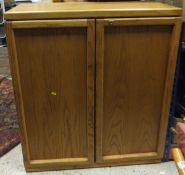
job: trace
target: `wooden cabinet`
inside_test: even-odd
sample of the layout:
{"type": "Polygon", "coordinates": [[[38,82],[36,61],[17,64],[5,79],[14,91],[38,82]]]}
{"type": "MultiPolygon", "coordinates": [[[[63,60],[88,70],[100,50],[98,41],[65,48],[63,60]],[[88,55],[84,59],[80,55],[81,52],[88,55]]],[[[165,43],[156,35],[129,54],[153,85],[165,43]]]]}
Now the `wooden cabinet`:
{"type": "Polygon", "coordinates": [[[42,4],[20,5],[6,13],[6,30],[7,34],[11,67],[15,92],[21,132],[24,161],[27,171],[62,169],[111,165],[133,164],[159,162],[163,155],[170,101],[177,54],[181,21],[181,9],[160,3],[122,3],[89,3],[51,4],[42,4]]]}

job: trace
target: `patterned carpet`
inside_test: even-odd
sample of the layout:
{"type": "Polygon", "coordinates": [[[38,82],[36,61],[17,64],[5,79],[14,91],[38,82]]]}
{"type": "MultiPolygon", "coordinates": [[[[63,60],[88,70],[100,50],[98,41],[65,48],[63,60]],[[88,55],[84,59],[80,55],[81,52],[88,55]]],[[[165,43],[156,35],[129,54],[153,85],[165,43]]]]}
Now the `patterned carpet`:
{"type": "Polygon", "coordinates": [[[7,152],[16,145],[20,142],[19,128],[18,125],[17,114],[15,104],[13,89],[9,66],[8,60],[7,49],[5,48],[0,48],[0,156],[7,152]]]}

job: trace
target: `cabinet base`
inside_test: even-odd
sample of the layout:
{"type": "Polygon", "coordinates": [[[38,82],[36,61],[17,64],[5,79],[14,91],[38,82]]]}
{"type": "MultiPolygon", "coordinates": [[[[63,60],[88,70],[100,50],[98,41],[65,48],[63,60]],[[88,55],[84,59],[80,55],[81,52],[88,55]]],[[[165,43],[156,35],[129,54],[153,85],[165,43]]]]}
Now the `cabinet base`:
{"type": "Polygon", "coordinates": [[[26,171],[29,172],[43,171],[60,170],[78,169],[90,168],[107,167],[119,166],[128,165],[136,165],[145,164],[160,163],[161,161],[161,159],[156,159],[158,160],[150,160],[134,161],[127,162],[113,163],[107,163],[99,164],[95,163],[92,165],[68,165],[68,166],[51,165],[47,166],[49,165],[35,165],[33,166],[34,165],[29,166],[25,165],[26,171]]]}

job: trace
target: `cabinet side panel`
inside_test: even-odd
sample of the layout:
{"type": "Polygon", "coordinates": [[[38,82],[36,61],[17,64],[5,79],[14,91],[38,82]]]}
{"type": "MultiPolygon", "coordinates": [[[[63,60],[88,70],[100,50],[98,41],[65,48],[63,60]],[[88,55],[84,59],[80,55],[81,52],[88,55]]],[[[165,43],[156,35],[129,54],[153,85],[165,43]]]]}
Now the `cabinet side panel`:
{"type": "Polygon", "coordinates": [[[11,73],[13,84],[14,94],[16,102],[16,107],[18,115],[19,124],[21,135],[20,134],[21,138],[22,150],[24,160],[24,164],[26,167],[29,163],[30,158],[29,157],[29,152],[27,138],[27,134],[25,126],[25,121],[23,115],[22,109],[23,107],[22,100],[22,96],[20,92],[20,81],[17,69],[17,64],[18,66],[17,60],[17,56],[16,51],[14,34],[12,24],[12,22],[6,22],[5,25],[7,40],[8,49],[9,61],[10,65],[11,73]]]}
{"type": "Polygon", "coordinates": [[[56,159],[69,158],[83,158],[88,156],[87,135],[87,28],[83,27],[77,27],[73,28],[56,28],[24,29],[14,29],[15,40],[17,47],[17,52],[20,80],[22,91],[24,109],[29,146],[30,156],[30,160],[56,159]]]}
{"type": "Polygon", "coordinates": [[[102,152],[103,156],[119,155],[141,153],[157,152],[158,140],[162,106],[163,97],[169,53],[169,47],[171,39],[172,26],[168,25],[152,26],[148,25],[144,26],[107,26],[104,30],[104,48],[103,81],[103,119],[102,142],[102,152]]]}

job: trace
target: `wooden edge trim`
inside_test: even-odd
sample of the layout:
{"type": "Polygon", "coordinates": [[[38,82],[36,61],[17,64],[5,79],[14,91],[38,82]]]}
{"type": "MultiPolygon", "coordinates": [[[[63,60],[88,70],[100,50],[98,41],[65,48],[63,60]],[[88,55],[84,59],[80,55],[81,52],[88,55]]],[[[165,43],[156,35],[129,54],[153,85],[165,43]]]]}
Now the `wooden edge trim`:
{"type": "Polygon", "coordinates": [[[120,25],[118,26],[127,26],[144,25],[167,25],[174,24],[179,20],[183,18],[180,17],[164,17],[160,18],[118,18],[114,19],[116,18],[103,19],[104,25],[116,26],[120,25]]]}
{"type": "Polygon", "coordinates": [[[87,73],[87,136],[88,144],[87,142],[88,148],[88,158],[90,162],[94,163],[94,122],[94,88],[95,74],[94,76],[95,68],[95,20],[93,19],[88,19],[87,22],[87,65],[86,69],[87,73]]]}
{"type": "Polygon", "coordinates": [[[44,12],[40,12],[36,11],[32,12],[6,12],[5,15],[5,19],[8,20],[19,20],[48,19],[68,19],[73,18],[77,19],[82,18],[102,18],[121,17],[131,17],[136,18],[136,17],[140,18],[145,17],[161,17],[161,18],[165,16],[170,17],[178,16],[182,16],[182,9],[178,8],[171,9],[165,8],[161,8],[159,9],[152,9],[150,10],[146,9],[141,11],[139,10],[134,11],[133,9],[129,10],[118,9],[114,10],[107,9],[91,10],[75,11],[69,11],[71,10],[65,11],[60,11],[44,12]]]}
{"type": "Polygon", "coordinates": [[[117,155],[113,155],[103,156],[103,160],[114,160],[123,159],[123,161],[128,161],[130,159],[134,160],[134,159],[138,160],[139,159],[149,159],[153,158],[156,159],[160,157],[158,156],[157,152],[150,152],[148,153],[137,153],[129,154],[117,155]]]}
{"type": "Polygon", "coordinates": [[[15,28],[46,28],[50,27],[48,28],[70,27],[86,27],[87,25],[87,20],[85,19],[80,19],[78,20],[38,20],[22,21],[13,21],[12,23],[12,27],[15,28]]]}
{"type": "Polygon", "coordinates": [[[103,128],[103,87],[103,83],[104,65],[104,26],[103,19],[97,19],[96,22],[96,161],[97,163],[101,163],[103,160],[102,146],[103,146],[102,140],[103,128]]]}
{"type": "Polygon", "coordinates": [[[40,165],[45,164],[43,165],[50,164],[57,164],[55,163],[62,164],[70,164],[68,163],[75,164],[81,162],[88,162],[88,158],[84,157],[85,158],[81,157],[83,158],[70,158],[56,159],[52,159],[44,160],[46,159],[40,160],[31,160],[30,163],[32,165],[40,165]]]}
{"type": "Polygon", "coordinates": [[[104,163],[100,163],[88,164],[84,164],[87,162],[82,162],[82,164],[74,165],[67,165],[63,166],[59,164],[55,164],[51,165],[51,163],[48,167],[48,165],[44,166],[36,165],[30,167],[26,167],[26,171],[28,172],[41,171],[62,170],[68,169],[91,168],[108,167],[115,166],[132,165],[146,164],[157,163],[161,162],[161,159],[150,159],[146,160],[136,160],[134,161],[132,160],[124,162],[123,161],[119,162],[109,162],[111,161],[104,163]]]}
{"type": "Polygon", "coordinates": [[[166,140],[166,134],[169,112],[171,100],[172,91],[173,87],[173,82],[175,71],[177,58],[178,52],[181,27],[182,21],[181,23],[181,18],[178,18],[176,22],[175,22],[172,30],[171,43],[170,41],[169,55],[168,59],[165,83],[163,99],[162,105],[161,118],[159,131],[158,146],[157,151],[158,149],[158,154],[161,156],[163,156],[165,140],[166,140]]]}
{"type": "Polygon", "coordinates": [[[21,133],[21,141],[22,145],[23,155],[25,166],[29,165],[30,161],[30,156],[28,140],[26,127],[24,113],[23,102],[21,90],[20,78],[18,70],[17,52],[16,50],[14,34],[12,26],[12,22],[6,22],[5,24],[5,28],[7,36],[7,43],[8,47],[9,61],[11,69],[11,72],[14,90],[15,97],[16,103],[16,107],[19,115],[18,119],[21,133]],[[20,105],[17,105],[18,104],[20,105]]]}

